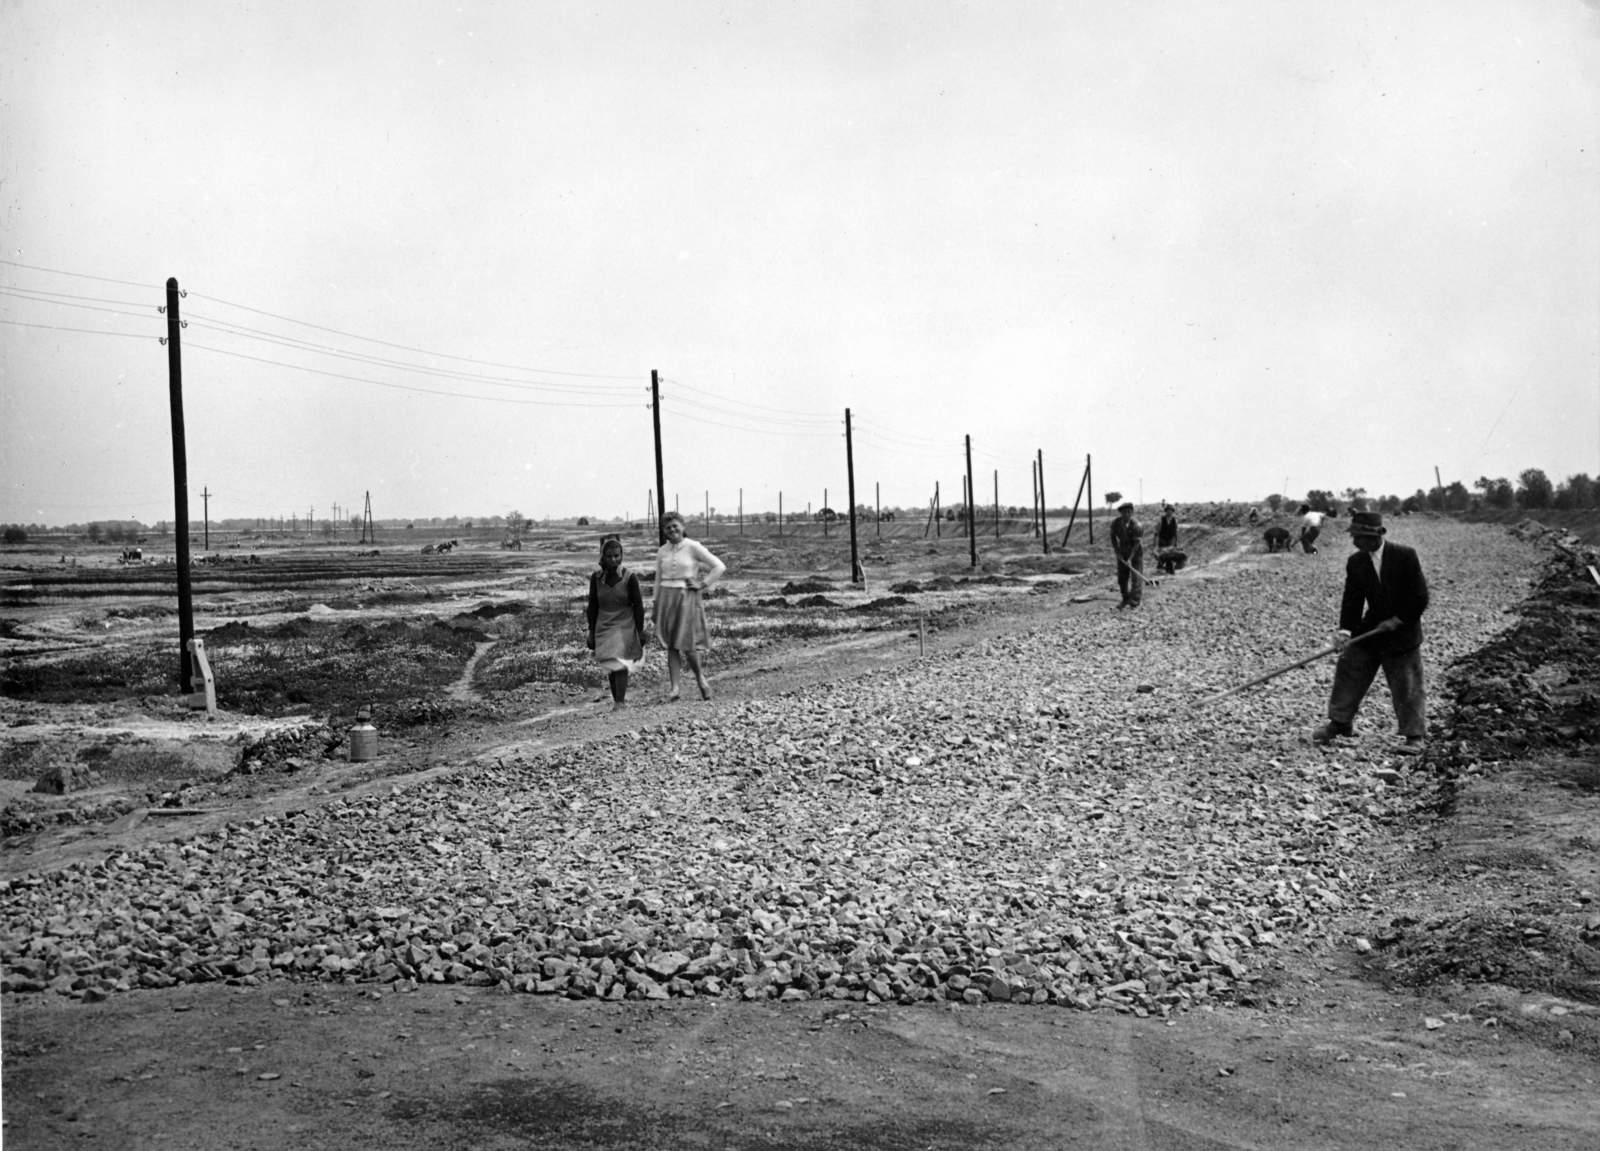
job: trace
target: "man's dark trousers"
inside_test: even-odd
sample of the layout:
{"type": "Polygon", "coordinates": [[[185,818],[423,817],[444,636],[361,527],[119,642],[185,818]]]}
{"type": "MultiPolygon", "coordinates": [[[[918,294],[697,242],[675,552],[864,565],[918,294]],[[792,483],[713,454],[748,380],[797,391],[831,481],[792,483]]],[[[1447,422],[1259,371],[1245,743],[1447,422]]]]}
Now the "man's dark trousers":
{"type": "Polygon", "coordinates": [[[1426,735],[1423,668],[1420,644],[1402,651],[1388,652],[1376,650],[1377,645],[1369,643],[1349,644],[1341,654],[1337,664],[1327,713],[1334,726],[1345,734],[1350,732],[1359,707],[1381,666],[1391,693],[1400,736],[1422,738],[1426,735]]]}

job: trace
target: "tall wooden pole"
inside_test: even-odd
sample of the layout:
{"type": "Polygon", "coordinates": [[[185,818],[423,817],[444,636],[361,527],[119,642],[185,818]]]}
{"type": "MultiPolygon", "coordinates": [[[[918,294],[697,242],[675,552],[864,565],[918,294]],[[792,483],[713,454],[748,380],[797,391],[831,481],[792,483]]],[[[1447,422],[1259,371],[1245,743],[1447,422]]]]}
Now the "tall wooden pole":
{"type": "Polygon", "coordinates": [[[1031,496],[1030,519],[1030,529],[1032,534],[1036,539],[1039,533],[1038,526],[1038,476],[1037,465],[1034,461],[1030,461],[1031,496]]]}
{"type": "Polygon", "coordinates": [[[936,539],[942,538],[942,507],[940,497],[939,481],[936,481],[934,500],[934,519],[936,539]]]}
{"type": "Polygon", "coordinates": [[[1435,465],[1436,481],[1439,493],[1439,509],[1442,515],[1446,510],[1445,493],[1438,465],[1435,465]]]}
{"type": "Polygon", "coordinates": [[[875,504],[876,528],[877,534],[881,539],[881,525],[882,521],[881,506],[881,482],[875,482],[875,504]]]}
{"type": "Polygon", "coordinates": [[[967,513],[970,560],[970,565],[975,568],[977,564],[975,498],[975,491],[973,480],[971,456],[970,435],[966,435],[965,440],[966,463],[967,513]]]}
{"type": "Polygon", "coordinates": [[[1084,482],[1087,488],[1088,501],[1087,505],[1088,527],[1088,535],[1090,546],[1094,543],[1093,521],[1094,513],[1094,504],[1092,482],[1092,456],[1086,453],[1086,465],[1084,482]]]}
{"type": "Polygon", "coordinates": [[[995,527],[995,532],[996,540],[999,541],[1001,534],[1000,518],[1001,520],[998,487],[998,472],[996,468],[994,472],[994,485],[995,527]]]}
{"type": "Polygon", "coordinates": [[[854,482],[852,425],[850,408],[845,408],[845,421],[847,456],[847,472],[849,508],[848,513],[849,519],[851,550],[851,574],[852,583],[861,584],[865,582],[863,569],[859,561],[856,518],[856,502],[854,482]]]}
{"type": "Polygon", "coordinates": [[[1087,469],[1080,479],[1080,486],[1076,495],[1067,527],[1064,532],[1062,546],[1064,547],[1070,537],[1070,533],[1074,525],[1077,512],[1080,505],[1088,478],[1087,469]]]}
{"type": "Polygon", "coordinates": [[[1042,449],[1037,449],[1037,465],[1038,491],[1040,514],[1040,524],[1043,552],[1046,556],[1050,554],[1050,546],[1047,522],[1047,506],[1045,490],[1044,470],[1042,460],[1042,449]]]}
{"type": "MultiPolygon", "coordinates": [[[[652,409],[655,455],[655,467],[656,491],[664,503],[664,474],[660,417],[659,382],[658,370],[652,369],[651,376],[652,409]]],[[[664,521],[663,511],[658,504],[657,521],[658,547],[665,544],[664,521]]]]}
{"type": "Polygon", "coordinates": [[[710,534],[710,520],[709,497],[709,491],[705,490],[705,531],[708,538],[710,534]]]}
{"type": "Polygon", "coordinates": [[[780,538],[783,533],[783,494],[780,489],[779,496],[778,534],[780,538]]]}
{"type": "Polygon", "coordinates": [[[179,286],[176,278],[169,278],[166,285],[168,335],[169,391],[174,477],[174,496],[176,539],[175,543],[180,639],[180,689],[186,695],[193,691],[193,681],[189,643],[194,637],[194,630],[190,573],[188,492],[187,485],[186,442],[182,398],[182,378],[180,345],[179,286]]]}
{"type": "Polygon", "coordinates": [[[203,489],[202,497],[203,499],[203,550],[209,551],[209,491],[207,487],[203,489]]]}
{"type": "Polygon", "coordinates": [[[828,490],[825,486],[824,493],[824,499],[821,511],[821,516],[824,527],[824,533],[825,537],[829,534],[828,527],[829,527],[828,514],[829,509],[828,494],[828,490]]]}
{"type": "Polygon", "coordinates": [[[738,498],[738,532],[742,537],[743,533],[742,488],[740,487],[738,498]]]}

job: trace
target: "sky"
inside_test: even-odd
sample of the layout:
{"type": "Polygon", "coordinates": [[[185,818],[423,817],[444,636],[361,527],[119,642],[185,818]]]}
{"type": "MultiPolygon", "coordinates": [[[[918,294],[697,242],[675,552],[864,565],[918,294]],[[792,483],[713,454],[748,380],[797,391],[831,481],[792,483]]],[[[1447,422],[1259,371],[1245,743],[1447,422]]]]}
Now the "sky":
{"type": "Polygon", "coordinates": [[[484,3],[0,0],[0,522],[175,518],[164,283],[177,278],[190,516],[271,517],[360,509],[369,492],[376,517],[641,515],[655,483],[649,385],[659,372],[666,503],[687,511],[847,506],[845,411],[850,410],[857,502],[909,507],[960,501],[968,436],[979,501],[1028,506],[1039,451],[1050,505],[1069,504],[1092,454],[1095,493],[1194,502],[1363,487],[1376,496],[1540,467],[1553,477],[1600,472],[1600,0],[1061,3],[484,3]]]}

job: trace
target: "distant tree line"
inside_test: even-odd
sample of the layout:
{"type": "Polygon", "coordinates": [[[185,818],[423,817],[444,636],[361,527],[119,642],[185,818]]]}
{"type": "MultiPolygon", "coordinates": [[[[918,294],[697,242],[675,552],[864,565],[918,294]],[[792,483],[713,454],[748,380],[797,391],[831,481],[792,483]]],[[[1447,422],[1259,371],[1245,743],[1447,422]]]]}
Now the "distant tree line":
{"type": "MultiPolygon", "coordinates": [[[[1509,479],[1481,476],[1470,489],[1459,480],[1432,490],[1419,488],[1410,496],[1387,495],[1370,498],[1365,488],[1349,488],[1339,493],[1315,488],[1307,492],[1303,504],[1316,511],[1338,516],[1342,508],[1389,513],[1431,511],[1461,512],[1485,508],[1501,510],[1582,510],[1600,507],[1600,482],[1583,473],[1571,475],[1559,484],[1553,483],[1542,469],[1532,468],[1521,471],[1515,484],[1509,479]]],[[[1285,507],[1295,513],[1300,507],[1275,492],[1265,500],[1274,513],[1285,507]]]]}

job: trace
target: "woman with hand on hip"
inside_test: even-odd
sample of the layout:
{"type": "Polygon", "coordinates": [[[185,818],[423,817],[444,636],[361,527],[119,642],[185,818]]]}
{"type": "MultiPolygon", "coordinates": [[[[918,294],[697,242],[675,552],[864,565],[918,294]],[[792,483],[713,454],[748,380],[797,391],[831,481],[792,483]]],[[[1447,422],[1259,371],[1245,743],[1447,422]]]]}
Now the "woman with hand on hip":
{"type": "Polygon", "coordinates": [[[668,512],[662,517],[666,542],[657,551],[655,565],[655,588],[652,617],[656,632],[663,646],[667,648],[670,683],[669,701],[679,700],[680,663],[686,660],[696,679],[702,698],[709,701],[711,693],[701,666],[699,652],[708,642],[702,599],[703,591],[713,586],[726,570],[725,565],[702,545],[686,536],[684,521],[677,512],[668,512]]]}
{"type": "Polygon", "coordinates": [[[643,601],[638,576],[622,566],[622,546],[620,538],[613,534],[602,538],[600,568],[591,575],[586,612],[588,627],[588,644],[598,662],[607,672],[615,711],[625,708],[629,673],[637,668],[643,657],[643,601]]]}

